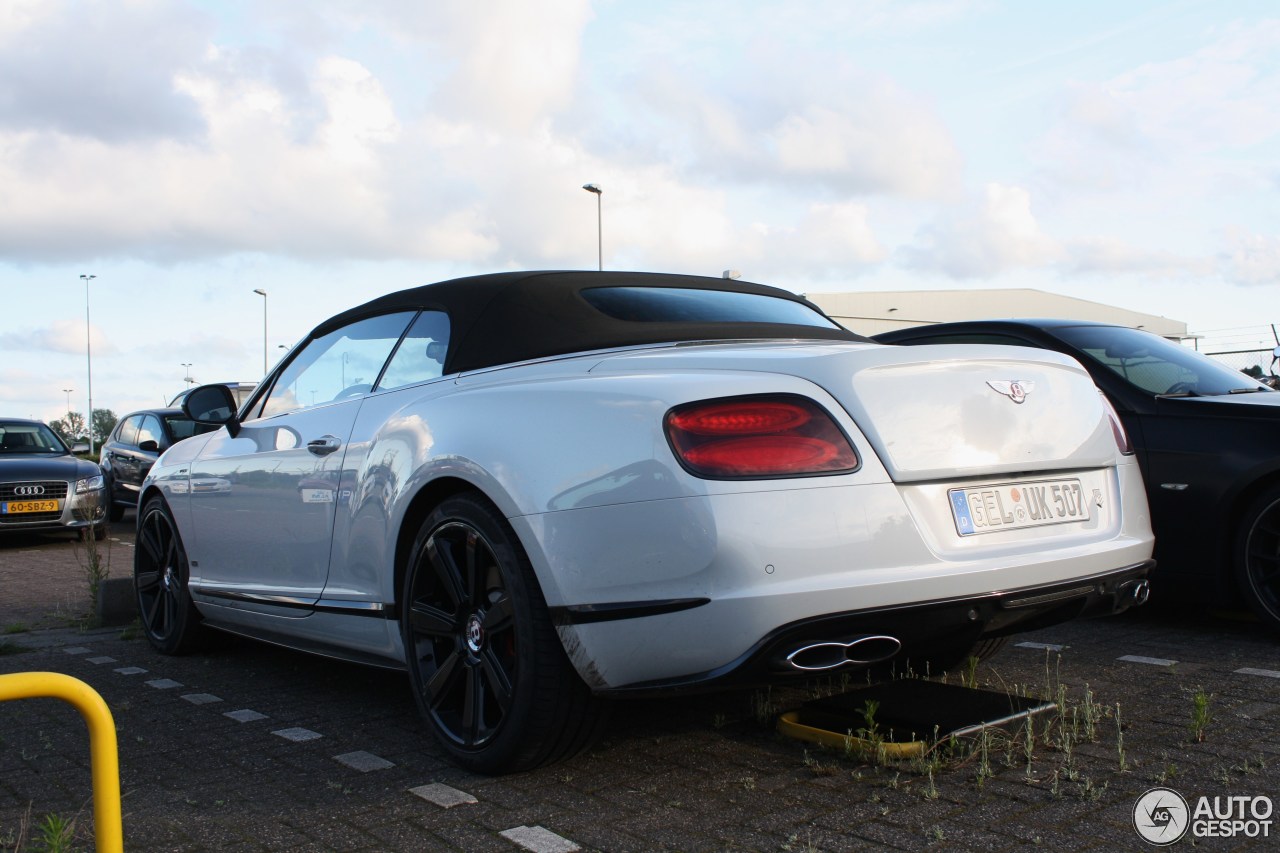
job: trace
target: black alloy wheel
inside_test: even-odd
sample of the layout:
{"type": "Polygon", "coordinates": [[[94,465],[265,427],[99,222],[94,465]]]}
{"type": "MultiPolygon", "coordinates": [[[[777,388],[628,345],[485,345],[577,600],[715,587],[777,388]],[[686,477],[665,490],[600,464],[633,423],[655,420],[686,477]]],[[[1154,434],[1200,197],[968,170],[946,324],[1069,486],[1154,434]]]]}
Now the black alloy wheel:
{"type": "Polygon", "coordinates": [[[502,773],[527,769],[572,755],[594,740],[602,717],[599,707],[570,665],[548,616],[546,606],[529,561],[506,520],[479,496],[459,495],[446,499],[422,524],[405,577],[402,630],[411,682],[420,712],[442,746],[458,764],[481,773],[502,773]]]}
{"type": "Polygon", "coordinates": [[[1238,585],[1247,603],[1268,627],[1280,631],[1280,487],[1273,487],[1261,495],[1246,512],[1237,537],[1236,569],[1238,585]]]}
{"type": "Polygon", "coordinates": [[[149,642],[160,652],[171,655],[182,654],[195,649],[205,637],[199,614],[190,598],[187,586],[189,571],[187,558],[170,510],[162,498],[152,497],[141,511],[134,557],[134,583],[142,624],[149,642]]]}

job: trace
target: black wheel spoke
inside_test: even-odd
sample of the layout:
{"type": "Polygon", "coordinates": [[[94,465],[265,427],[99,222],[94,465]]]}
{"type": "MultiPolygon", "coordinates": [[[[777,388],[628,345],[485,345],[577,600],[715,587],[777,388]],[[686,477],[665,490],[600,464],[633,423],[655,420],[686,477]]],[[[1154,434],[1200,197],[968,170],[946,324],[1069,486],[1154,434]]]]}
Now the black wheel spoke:
{"type": "Polygon", "coordinates": [[[463,703],[461,718],[461,727],[473,744],[477,741],[483,716],[483,685],[477,666],[466,666],[465,671],[465,681],[463,703]]]}
{"type": "Polygon", "coordinates": [[[156,526],[152,518],[148,518],[146,523],[142,528],[139,544],[154,566],[161,566],[163,562],[162,550],[164,550],[162,545],[158,540],[156,526]]]}
{"type": "Polygon", "coordinates": [[[468,602],[461,571],[451,550],[449,541],[444,536],[433,536],[427,543],[427,560],[435,575],[450,597],[456,609],[461,610],[468,602]]]}
{"type": "Polygon", "coordinates": [[[480,547],[478,534],[473,530],[468,530],[465,540],[464,555],[466,593],[468,603],[473,610],[484,602],[483,578],[477,567],[477,553],[480,547]]]}
{"type": "Polygon", "coordinates": [[[457,621],[453,615],[422,601],[413,603],[410,614],[410,622],[414,633],[439,638],[456,636],[458,630],[457,621]]]}
{"type": "Polygon", "coordinates": [[[480,667],[485,685],[496,701],[504,716],[510,711],[513,692],[512,684],[505,669],[492,649],[485,649],[480,657],[480,667]]]}
{"type": "Polygon", "coordinates": [[[427,682],[425,686],[425,698],[432,707],[438,709],[443,706],[459,674],[459,669],[462,662],[461,652],[454,651],[446,657],[427,682]]]}
{"type": "Polygon", "coordinates": [[[149,594],[158,587],[161,575],[159,571],[153,570],[145,570],[137,573],[135,581],[139,592],[145,594],[149,594]]]}
{"type": "Polygon", "coordinates": [[[499,599],[492,603],[486,612],[483,624],[485,632],[491,635],[496,632],[504,630],[512,626],[514,617],[512,597],[504,591],[499,599]]]}
{"type": "Polygon", "coordinates": [[[151,601],[148,609],[144,616],[144,621],[149,630],[154,634],[159,634],[159,627],[156,620],[162,606],[165,597],[161,589],[151,601]]]}

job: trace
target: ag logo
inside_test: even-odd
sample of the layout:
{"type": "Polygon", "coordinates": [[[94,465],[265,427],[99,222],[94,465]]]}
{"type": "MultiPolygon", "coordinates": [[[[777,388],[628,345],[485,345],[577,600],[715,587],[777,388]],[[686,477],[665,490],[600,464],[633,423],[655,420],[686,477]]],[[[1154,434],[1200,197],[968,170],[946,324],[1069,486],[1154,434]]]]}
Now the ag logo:
{"type": "Polygon", "coordinates": [[[1190,812],[1186,801],[1178,792],[1160,787],[1148,790],[1138,798],[1133,810],[1133,825],[1140,836],[1146,841],[1158,846],[1174,844],[1186,834],[1190,824],[1190,812]]]}

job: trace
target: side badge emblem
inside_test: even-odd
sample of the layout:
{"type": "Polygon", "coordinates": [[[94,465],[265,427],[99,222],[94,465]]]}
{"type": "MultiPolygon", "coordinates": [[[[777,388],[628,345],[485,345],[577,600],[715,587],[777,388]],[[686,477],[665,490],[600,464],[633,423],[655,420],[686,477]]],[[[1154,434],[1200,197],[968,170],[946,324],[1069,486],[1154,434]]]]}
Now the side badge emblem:
{"type": "Polygon", "coordinates": [[[1026,380],[990,380],[986,383],[995,391],[1010,398],[1015,403],[1020,404],[1024,402],[1027,396],[1034,388],[1034,382],[1026,380]]]}

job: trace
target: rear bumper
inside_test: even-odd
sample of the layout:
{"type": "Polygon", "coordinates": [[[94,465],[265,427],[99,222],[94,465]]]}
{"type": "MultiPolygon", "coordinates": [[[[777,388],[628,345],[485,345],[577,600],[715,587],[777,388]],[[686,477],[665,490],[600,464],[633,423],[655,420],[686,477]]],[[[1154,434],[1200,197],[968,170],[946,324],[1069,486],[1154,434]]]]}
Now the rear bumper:
{"type": "Polygon", "coordinates": [[[1146,601],[1146,580],[1156,564],[1148,560],[1090,577],[957,598],[839,613],[794,622],[772,631],[736,660],[713,670],[677,678],[642,682],[597,690],[604,695],[639,695],[751,686],[866,669],[867,663],[854,661],[816,671],[800,669],[788,662],[788,657],[797,650],[817,644],[853,646],[860,638],[892,638],[900,644],[900,651],[874,663],[904,673],[909,669],[921,675],[958,661],[976,641],[1034,630],[1078,618],[1117,614],[1146,601]]]}

